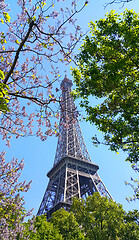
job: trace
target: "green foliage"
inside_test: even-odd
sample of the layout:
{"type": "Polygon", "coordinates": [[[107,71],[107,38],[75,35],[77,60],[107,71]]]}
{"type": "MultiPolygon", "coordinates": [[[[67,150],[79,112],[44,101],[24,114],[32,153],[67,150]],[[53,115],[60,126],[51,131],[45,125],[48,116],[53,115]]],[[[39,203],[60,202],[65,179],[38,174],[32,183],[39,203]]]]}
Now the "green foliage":
{"type": "Polygon", "coordinates": [[[52,214],[52,218],[51,218],[50,222],[53,223],[54,227],[58,228],[60,232],[60,234],[62,234],[63,239],[66,240],[83,240],[84,238],[84,236],[80,229],[79,225],[76,221],[74,214],[72,212],[70,213],[63,209],[61,209],[56,212],[52,214]]]}
{"type": "Polygon", "coordinates": [[[9,12],[3,12],[3,17],[4,15],[5,22],[10,22],[11,17],[10,16],[8,13],[9,12]]]}
{"type": "Polygon", "coordinates": [[[137,240],[139,235],[139,227],[137,223],[139,218],[138,219],[139,214],[137,210],[136,211],[127,213],[123,210],[122,205],[116,203],[111,200],[108,199],[100,196],[98,193],[95,193],[91,196],[90,196],[85,200],[74,199],[72,207],[72,210],[77,221],[81,227],[85,235],[85,239],[88,240],[105,240],[110,239],[115,240],[117,239],[122,240],[126,240],[126,239],[130,240],[132,239],[137,240]]]}
{"type": "Polygon", "coordinates": [[[3,80],[5,76],[4,77],[4,73],[1,69],[0,72],[0,78],[3,80]]]}
{"type": "Polygon", "coordinates": [[[139,232],[139,212],[136,210],[126,213],[123,209],[122,205],[116,203],[106,197],[101,197],[99,193],[95,193],[91,196],[87,197],[87,200],[75,198],[72,205],[70,213],[64,209],[61,209],[52,214],[53,215],[48,223],[46,215],[37,216],[35,219],[30,220],[26,223],[24,223],[24,232],[19,234],[16,239],[19,240],[27,239],[34,240],[42,240],[46,239],[51,240],[89,240],[138,240],[139,232]]]}
{"type": "Polygon", "coordinates": [[[49,222],[47,222],[47,218],[46,215],[40,215],[42,216],[37,216],[34,221],[34,227],[33,231],[30,227],[30,220],[26,223],[24,225],[26,230],[25,231],[23,238],[20,237],[20,234],[17,239],[17,240],[20,239],[40,240],[57,240],[61,240],[63,239],[61,235],[60,233],[59,235],[59,230],[53,226],[53,224],[49,222]]]}
{"type": "MultiPolygon", "coordinates": [[[[9,111],[8,106],[9,105],[7,105],[9,101],[8,92],[9,87],[6,85],[0,82],[0,112],[4,112],[2,113],[9,111]]],[[[2,71],[0,69],[0,78],[4,77],[4,75],[2,71]]]]}
{"type": "MultiPolygon", "coordinates": [[[[139,90],[138,86],[139,72],[138,74],[139,64],[138,60],[139,58],[138,44],[139,34],[139,20],[138,16],[135,12],[126,10],[123,14],[119,15],[112,11],[108,14],[107,14],[105,19],[100,19],[94,23],[90,21],[90,35],[85,38],[84,43],[81,48],[81,53],[77,56],[78,64],[78,68],[72,69],[73,76],[77,87],[74,93],[75,97],[81,97],[81,106],[85,108],[88,115],[86,120],[96,125],[98,129],[104,133],[104,144],[109,145],[110,149],[117,152],[121,149],[128,154],[127,160],[134,164],[138,161],[139,151],[139,121],[138,117],[139,109],[139,90]],[[100,99],[100,105],[92,106],[91,105],[88,99],[89,96],[94,96],[98,99],[100,99]]],[[[93,137],[93,142],[98,145],[100,142],[97,137],[93,137]]]]}
{"type": "Polygon", "coordinates": [[[48,223],[46,215],[37,216],[34,221],[33,225],[30,224],[30,219],[27,223],[23,223],[25,228],[23,238],[22,238],[19,233],[17,240],[22,239],[26,239],[26,237],[31,240],[42,240],[46,239],[51,240],[84,240],[84,236],[79,227],[79,224],[77,223],[73,213],[70,213],[63,209],[61,209],[56,212],[52,214],[52,217],[48,223]],[[33,230],[32,227],[32,225],[33,226],[33,230]]]}

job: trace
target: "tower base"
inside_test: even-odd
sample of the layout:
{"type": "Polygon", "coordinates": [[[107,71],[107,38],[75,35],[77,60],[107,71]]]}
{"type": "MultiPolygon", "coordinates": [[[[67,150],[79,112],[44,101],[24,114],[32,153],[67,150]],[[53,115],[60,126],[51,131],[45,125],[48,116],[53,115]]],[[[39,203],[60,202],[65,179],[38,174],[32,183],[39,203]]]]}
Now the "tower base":
{"type": "Polygon", "coordinates": [[[90,195],[91,195],[95,192],[99,192],[101,196],[107,196],[110,198],[112,198],[99,176],[98,177],[97,170],[99,169],[98,165],[92,163],[88,161],[84,161],[79,159],[68,156],[66,156],[59,161],[48,173],[47,175],[50,179],[45,193],[39,209],[37,215],[41,215],[42,214],[47,213],[47,218],[50,218],[52,213],[61,208],[69,209],[72,203],[72,199],[75,197],[81,198],[85,198],[90,195]]]}

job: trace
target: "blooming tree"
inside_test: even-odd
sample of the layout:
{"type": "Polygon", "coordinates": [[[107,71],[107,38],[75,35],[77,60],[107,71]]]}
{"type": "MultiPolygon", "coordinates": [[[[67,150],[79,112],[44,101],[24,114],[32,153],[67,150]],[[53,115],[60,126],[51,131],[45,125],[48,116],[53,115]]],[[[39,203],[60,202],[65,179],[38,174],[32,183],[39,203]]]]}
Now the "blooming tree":
{"type": "MultiPolygon", "coordinates": [[[[77,0],[66,3],[62,0],[51,0],[48,2],[45,0],[16,0],[12,1],[6,0],[1,0],[0,3],[0,64],[0,135],[9,147],[10,145],[10,140],[13,135],[17,138],[32,135],[36,135],[42,140],[46,140],[47,136],[58,135],[58,126],[57,121],[59,118],[59,105],[61,98],[59,88],[60,74],[59,67],[69,63],[73,60],[73,51],[76,45],[82,36],[81,29],[76,23],[75,16],[87,5],[87,1],[82,3],[77,0]]],[[[18,232],[22,232],[22,222],[26,214],[23,207],[24,200],[18,193],[27,191],[30,185],[25,183],[18,183],[18,179],[23,166],[23,162],[18,163],[17,159],[10,162],[5,162],[5,155],[3,151],[0,156],[0,197],[1,217],[0,228],[2,239],[14,239],[18,232]]]]}
{"type": "Polygon", "coordinates": [[[0,87],[1,91],[1,98],[3,102],[3,105],[8,103],[9,110],[1,114],[0,123],[0,133],[7,142],[8,146],[12,134],[16,135],[16,137],[35,134],[44,140],[49,136],[57,133],[57,125],[56,121],[52,126],[51,119],[53,117],[59,118],[59,112],[54,110],[54,106],[60,101],[59,88],[54,85],[60,79],[60,72],[58,68],[58,63],[67,64],[72,61],[72,52],[82,35],[80,28],[76,23],[75,15],[77,14],[86,6],[87,2],[83,3],[84,4],[78,7],[77,1],[71,1],[71,6],[66,6],[65,1],[56,0],[49,1],[49,6],[46,0],[30,1],[32,0],[17,0],[15,2],[17,8],[18,14],[16,15],[12,12],[13,4],[10,6],[3,1],[0,2],[1,22],[3,29],[0,33],[0,38],[1,42],[0,47],[0,58],[1,64],[0,71],[1,83],[0,87]],[[37,123],[37,128],[32,129],[35,118],[37,123]],[[41,130],[43,125],[45,127],[45,131],[41,130]]]}
{"type": "Polygon", "coordinates": [[[22,233],[24,229],[22,223],[25,217],[30,215],[31,211],[27,212],[25,211],[24,206],[24,198],[20,196],[20,192],[27,192],[30,187],[31,182],[27,183],[25,182],[27,181],[21,182],[19,184],[18,180],[20,176],[24,166],[23,160],[22,160],[18,163],[17,159],[13,159],[13,160],[7,163],[6,164],[5,157],[5,152],[1,152],[0,157],[0,233],[1,239],[15,239],[18,233],[22,233]]]}

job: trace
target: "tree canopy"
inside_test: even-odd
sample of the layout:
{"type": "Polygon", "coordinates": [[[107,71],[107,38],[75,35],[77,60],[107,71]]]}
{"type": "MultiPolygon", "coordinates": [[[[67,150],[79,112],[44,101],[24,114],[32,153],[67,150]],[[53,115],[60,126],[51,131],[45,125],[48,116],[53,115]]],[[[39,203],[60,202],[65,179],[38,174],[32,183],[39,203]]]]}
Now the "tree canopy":
{"type": "Polygon", "coordinates": [[[25,235],[28,239],[32,240],[41,239],[41,240],[46,239],[76,240],[111,240],[109,239],[116,240],[116,239],[123,240],[138,240],[139,230],[139,213],[137,210],[126,212],[123,210],[122,205],[116,203],[106,197],[101,197],[98,193],[94,193],[92,196],[88,196],[86,200],[75,198],[72,205],[70,212],[66,211],[65,209],[61,209],[52,214],[50,221],[51,222],[47,222],[46,215],[37,216],[34,220],[34,227],[35,231],[30,229],[30,221],[24,224],[25,226],[25,235]]]}
{"type": "Polygon", "coordinates": [[[92,196],[88,196],[86,200],[82,199],[74,199],[73,203],[72,208],[71,208],[77,221],[81,227],[82,230],[85,236],[85,239],[90,240],[100,240],[115,239],[125,240],[125,239],[129,240],[138,239],[139,231],[138,221],[139,219],[139,214],[137,210],[130,212],[127,213],[123,210],[122,205],[116,203],[110,199],[109,199],[105,197],[101,197],[98,193],[94,193],[92,196]]]}
{"type": "Polygon", "coordinates": [[[46,215],[41,215],[43,216],[38,216],[34,219],[33,220],[33,227],[34,228],[30,227],[30,220],[26,223],[24,223],[24,228],[25,228],[23,236],[22,236],[20,232],[17,237],[17,240],[27,239],[34,240],[47,240],[45,239],[51,240],[55,240],[53,239],[59,240],[63,240],[63,238],[61,234],[60,234],[58,229],[51,223],[47,221],[47,219],[46,215]]]}
{"type": "Polygon", "coordinates": [[[50,222],[52,222],[55,227],[58,228],[63,237],[64,240],[73,240],[71,239],[80,240],[85,240],[84,235],[81,231],[79,223],[77,222],[75,217],[73,213],[72,212],[70,213],[64,210],[65,209],[61,209],[52,214],[52,218],[51,218],[50,222]]]}
{"type": "MultiPolygon", "coordinates": [[[[138,74],[139,65],[138,61],[139,57],[138,45],[139,31],[138,24],[139,26],[139,19],[138,14],[132,11],[126,10],[123,14],[119,15],[113,11],[106,15],[106,18],[98,20],[94,23],[90,21],[90,34],[85,39],[77,58],[78,67],[73,70],[73,74],[76,85],[76,90],[74,93],[76,97],[81,97],[81,106],[84,107],[87,113],[87,121],[96,125],[98,129],[104,133],[104,144],[108,145],[110,149],[117,152],[121,149],[128,155],[126,160],[136,164],[139,159],[139,120],[138,116],[139,112],[139,90],[138,86],[139,72],[138,74]],[[100,100],[98,106],[92,106],[87,98],[90,96],[94,96],[100,100]]],[[[93,139],[95,144],[99,144],[100,142],[96,135],[93,139]]]]}
{"type": "Polygon", "coordinates": [[[70,213],[64,209],[61,209],[52,214],[52,216],[49,223],[47,220],[47,216],[45,214],[43,215],[37,216],[33,221],[33,229],[30,228],[30,220],[26,223],[24,223],[25,230],[23,236],[18,235],[17,239],[26,239],[26,237],[31,240],[35,240],[39,239],[41,240],[45,239],[52,240],[56,239],[59,240],[84,240],[84,234],[81,230],[78,223],[75,218],[74,214],[72,212],[70,213]]]}

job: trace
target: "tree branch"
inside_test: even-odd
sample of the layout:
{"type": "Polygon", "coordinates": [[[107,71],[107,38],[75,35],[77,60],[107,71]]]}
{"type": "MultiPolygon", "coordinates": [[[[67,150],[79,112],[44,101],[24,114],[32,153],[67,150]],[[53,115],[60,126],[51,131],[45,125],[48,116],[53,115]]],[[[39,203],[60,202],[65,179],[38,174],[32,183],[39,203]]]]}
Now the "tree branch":
{"type": "Polygon", "coordinates": [[[55,101],[60,102],[59,100],[55,99],[53,99],[53,98],[46,102],[47,101],[42,101],[35,97],[31,97],[22,95],[18,93],[16,94],[17,93],[13,93],[9,92],[9,95],[16,97],[18,97],[30,100],[33,102],[34,102],[41,106],[46,106],[47,105],[48,106],[51,102],[55,101]]]}
{"type": "Polygon", "coordinates": [[[10,76],[13,72],[15,66],[17,62],[19,55],[20,52],[23,46],[27,40],[29,36],[30,32],[31,32],[34,25],[34,21],[32,21],[29,26],[29,27],[28,31],[26,35],[20,44],[18,49],[17,49],[15,57],[10,70],[9,71],[6,77],[5,78],[3,83],[6,84],[10,76]]]}
{"type": "Polygon", "coordinates": [[[114,3],[118,4],[122,3],[122,7],[126,4],[124,3],[128,3],[132,1],[133,0],[113,0],[105,4],[105,9],[108,5],[112,5],[114,3]]]}

